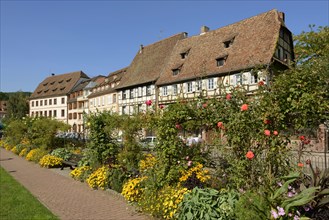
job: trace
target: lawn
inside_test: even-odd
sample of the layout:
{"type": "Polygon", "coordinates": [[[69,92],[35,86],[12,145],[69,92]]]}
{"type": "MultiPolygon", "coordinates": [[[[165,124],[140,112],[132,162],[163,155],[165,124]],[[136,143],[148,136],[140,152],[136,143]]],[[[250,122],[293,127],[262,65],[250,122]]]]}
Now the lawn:
{"type": "Polygon", "coordinates": [[[28,191],[1,167],[0,168],[0,219],[4,220],[24,219],[33,220],[59,219],[53,214],[43,205],[28,191]]]}

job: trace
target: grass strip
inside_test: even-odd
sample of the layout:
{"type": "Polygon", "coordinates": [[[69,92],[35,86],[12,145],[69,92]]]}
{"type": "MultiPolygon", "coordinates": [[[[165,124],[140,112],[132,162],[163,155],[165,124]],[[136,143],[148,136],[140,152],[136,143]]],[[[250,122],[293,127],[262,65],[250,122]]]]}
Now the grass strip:
{"type": "Polygon", "coordinates": [[[0,220],[12,220],[17,219],[21,220],[25,219],[32,220],[49,220],[47,219],[56,220],[60,219],[53,214],[38,200],[27,190],[10,175],[0,166],[0,220]]]}

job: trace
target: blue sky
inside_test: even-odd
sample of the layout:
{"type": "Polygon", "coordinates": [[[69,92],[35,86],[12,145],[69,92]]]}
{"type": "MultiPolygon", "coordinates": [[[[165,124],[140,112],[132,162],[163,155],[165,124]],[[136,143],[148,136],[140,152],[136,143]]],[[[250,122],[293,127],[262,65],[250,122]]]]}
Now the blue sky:
{"type": "Polygon", "coordinates": [[[1,0],[1,62],[0,91],[4,92],[29,91],[33,92],[39,83],[52,73],[61,74],[79,70],[84,71],[88,76],[105,75],[129,65],[139,48],[140,44],[147,45],[181,32],[187,32],[189,36],[198,35],[202,24],[213,30],[275,8],[286,13],[286,24],[294,35],[309,30],[309,24],[314,24],[318,26],[328,26],[329,20],[328,16],[329,12],[328,0],[316,1],[279,0],[231,1],[81,1],[12,1],[1,0]]]}

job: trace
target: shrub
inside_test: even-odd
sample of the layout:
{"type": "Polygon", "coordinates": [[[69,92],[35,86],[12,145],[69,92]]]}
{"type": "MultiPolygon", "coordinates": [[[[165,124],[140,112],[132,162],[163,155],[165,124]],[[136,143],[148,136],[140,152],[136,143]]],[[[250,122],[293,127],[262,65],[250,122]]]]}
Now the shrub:
{"type": "Polygon", "coordinates": [[[142,173],[147,171],[148,169],[153,168],[156,163],[156,157],[151,154],[146,154],[144,159],[140,160],[139,165],[139,171],[142,173]]]}
{"type": "Polygon", "coordinates": [[[11,150],[11,152],[15,153],[13,154],[18,154],[19,153],[16,146],[14,146],[11,150]]]}
{"type": "Polygon", "coordinates": [[[138,178],[131,179],[126,182],[123,186],[122,193],[121,193],[127,201],[134,202],[138,201],[140,198],[144,190],[141,184],[147,177],[136,177],[138,178]]]}
{"type": "Polygon", "coordinates": [[[191,190],[195,187],[197,186],[200,188],[202,188],[206,181],[210,179],[209,171],[204,169],[202,164],[198,163],[196,163],[196,166],[192,167],[187,170],[185,170],[182,172],[182,176],[180,177],[179,182],[185,187],[186,187],[191,190]]]}
{"type": "Polygon", "coordinates": [[[71,157],[72,153],[67,149],[63,148],[58,148],[54,150],[51,153],[52,156],[54,156],[64,159],[62,160],[67,160],[71,157]]]}
{"type": "Polygon", "coordinates": [[[126,181],[128,177],[128,173],[126,173],[124,169],[122,167],[118,166],[112,166],[111,170],[110,168],[109,181],[109,188],[110,188],[120,193],[122,192],[123,185],[125,181],[126,181]]]}
{"type": "Polygon", "coordinates": [[[27,148],[23,148],[19,154],[19,156],[24,157],[26,157],[29,152],[29,149],[27,148]]]}
{"type": "Polygon", "coordinates": [[[202,189],[196,187],[189,193],[185,194],[182,202],[180,203],[176,217],[179,219],[224,219],[222,220],[236,219],[234,212],[234,206],[238,199],[238,194],[234,191],[223,190],[219,192],[218,190],[208,188],[202,189]]]}
{"type": "Polygon", "coordinates": [[[105,167],[107,166],[103,166],[99,168],[88,177],[86,181],[91,188],[95,189],[99,188],[104,190],[108,185],[108,182],[109,168],[105,167]]]}
{"type": "Polygon", "coordinates": [[[41,158],[47,154],[49,153],[45,150],[38,148],[34,149],[33,149],[26,155],[26,159],[29,161],[32,161],[37,163],[39,162],[41,158]]]}
{"type": "Polygon", "coordinates": [[[70,176],[76,180],[78,180],[82,182],[83,182],[89,177],[92,172],[92,171],[91,167],[87,166],[80,166],[82,167],[78,167],[74,169],[74,170],[70,172],[70,176]]]}
{"type": "Polygon", "coordinates": [[[40,159],[39,164],[43,167],[51,168],[52,167],[58,167],[62,165],[62,160],[64,159],[54,156],[50,155],[46,155],[44,156],[40,159]]]}

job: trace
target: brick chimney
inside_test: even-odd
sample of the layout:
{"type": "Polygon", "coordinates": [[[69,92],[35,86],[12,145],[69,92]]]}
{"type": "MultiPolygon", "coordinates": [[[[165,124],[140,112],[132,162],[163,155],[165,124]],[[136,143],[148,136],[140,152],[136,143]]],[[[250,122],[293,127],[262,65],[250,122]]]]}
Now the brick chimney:
{"type": "Polygon", "coordinates": [[[209,27],[205,26],[202,26],[201,29],[200,35],[202,35],[209,31],[209,27]]]}

